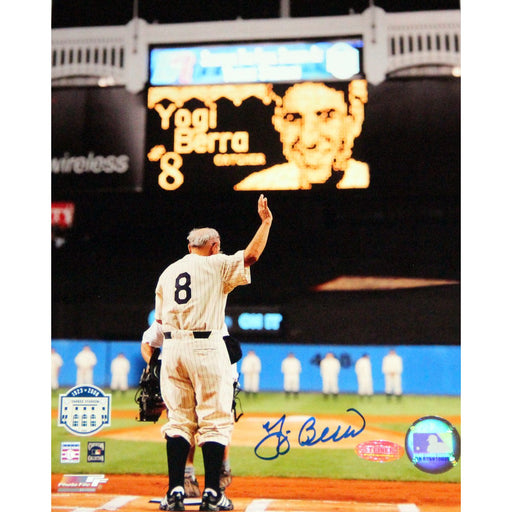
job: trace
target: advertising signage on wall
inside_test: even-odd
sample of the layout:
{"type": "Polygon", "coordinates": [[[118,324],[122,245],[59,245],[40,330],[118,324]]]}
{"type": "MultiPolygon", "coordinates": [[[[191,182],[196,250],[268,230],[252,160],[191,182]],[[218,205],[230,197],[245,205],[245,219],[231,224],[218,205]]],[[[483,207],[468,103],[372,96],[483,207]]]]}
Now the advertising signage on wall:
{"type": "Polygon", "coordinates": [[[51,225],[64,229],[72,227],[74,220],[75,207],[74,203],[70,202],[52,202],[51,207],[51,225]]]}
{"type": "Polygon", "coordinates": [[[197,191],[198,185],[218,192],[265,190],[308,190],[317,185],[329,185],[336,189],[369,188],[371,172],[367,163],[351,158],[354,144],[362,129],[368,96],[367,83],[361,75],[362,39],[347,40],[223,45],[151,49],[149,81],[147,100],[147,158],[149,162],[145,186],[169,192],[197,191]]]}
{"type": "Polygon", "coordinates": [[[110,190],[121,191],[141,190],[143,178],[143,157],[145,109],[140,99],[120,87],[104,88],[84,88],[56,89],[52,90],[52,188],[55,193],[110,190]]]}

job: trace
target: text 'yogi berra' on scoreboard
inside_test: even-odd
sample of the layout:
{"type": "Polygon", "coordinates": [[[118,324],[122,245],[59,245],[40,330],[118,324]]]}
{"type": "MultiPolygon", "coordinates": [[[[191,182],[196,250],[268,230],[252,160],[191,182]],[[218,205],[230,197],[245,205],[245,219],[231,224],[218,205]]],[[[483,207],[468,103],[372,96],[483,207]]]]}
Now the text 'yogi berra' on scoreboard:
{"type": "Polygon", "coordinates": [[[324,52],[319,45],[310,44],[307,48],[295,48],[291,45],[227,46],[211,48],[153,49],[150,58],[150,84],[147,97],[147,159],[155,164],[150,171],[159,188],[168,191],[203,185],[241,190],[309,190],[314,185],[329,184],[336,188],[368,188],[370,181],[369,164],[351,158],[354,142],[361,132],[364,119],[364,105],[368,101],[367,84],[360,74],[360,52],[356,44],[337,42],[324,52]],[[333,55],[339,56],[338,69],[333,64],[333,55]],[[274,76],[268,69],[276,66],[274,76]],[[297,60],[290,66],[293,54],[297,60]]]}

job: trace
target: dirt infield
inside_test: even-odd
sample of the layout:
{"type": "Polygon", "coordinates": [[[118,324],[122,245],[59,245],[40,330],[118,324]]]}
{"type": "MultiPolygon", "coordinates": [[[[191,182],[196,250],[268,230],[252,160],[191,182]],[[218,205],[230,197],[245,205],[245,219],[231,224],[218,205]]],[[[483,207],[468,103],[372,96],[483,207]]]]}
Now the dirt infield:
{"type": "MultiPolygon", "coordinates": [[[[227,493],[235,502],[238,498],[252,498],[308,500],[327,500],[366,503],[413,503],[420,508],[421,512],[455,512],[460,510],[460,484],[451,483],[397,482],[353,480],[249,477],[234,477],[227,493]]],[[[167,486],[167,476],[135,475],[107,475],[108,481],[97,493],[121,495],[137,495],[155,497],[163,496],[167,486]]],[[[52,478],[52,493],[56,493],[58,484],[63,476],[54,474],[52,478]]],[[[203,484],[201,475],[198,483],[203,484]]],[[[155,511],[159,508],[154,506],[155,511]]]]}

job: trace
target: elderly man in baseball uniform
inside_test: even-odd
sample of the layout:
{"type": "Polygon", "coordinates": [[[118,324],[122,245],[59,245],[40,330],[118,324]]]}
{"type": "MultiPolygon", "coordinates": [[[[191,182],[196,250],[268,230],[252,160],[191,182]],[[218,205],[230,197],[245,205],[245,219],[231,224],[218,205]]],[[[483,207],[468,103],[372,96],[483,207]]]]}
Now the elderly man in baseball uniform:
{"type": "Polygon", "coordinates": [[[220,237],[217,231],[211,228],[193,229],[188,236],[188,254],[165,269],[156,285],[155,318],[165,335],[162,350],[161,391],[168,410],[168,421],[161,429],[166,440],[169,482],[168,490],[160,505],[161,510],[184,510],[184,472],[189,449],[195,438],[202,449],[205,475],[205,486],[200,507],[200,511],[233,510],[233,504],[220,489],[219,479],[225,448],[230,442],[233,425],[232,405],[233,393],[233,379],[230,360],[222,335],[227,297],[236,286],[250,284],[250,266],[257,262],[265,248],[272,222],[272,215],[265,196],[259,195],[258,212],[261,222],[248,246],[232,255],[222,255],[220,237]]]}

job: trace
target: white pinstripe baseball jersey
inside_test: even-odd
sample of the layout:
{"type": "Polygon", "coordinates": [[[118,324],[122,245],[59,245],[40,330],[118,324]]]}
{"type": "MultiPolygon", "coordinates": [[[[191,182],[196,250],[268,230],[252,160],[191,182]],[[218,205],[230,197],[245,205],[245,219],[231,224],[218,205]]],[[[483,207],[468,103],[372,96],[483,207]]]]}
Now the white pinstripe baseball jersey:
{"type": "Polygon", "coordinates": [[[158,282],[156,290],[155,318],[161,321],[164,333],[180,330],[221,330],[225,321],[225,309],[228,293],[238,286],[250,283],[250,268],[244,266],[244,251],[239,251],[231,256],[220,254],[205,256],[194,254],[188,254],[165,269],[158,282]]]}

